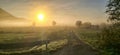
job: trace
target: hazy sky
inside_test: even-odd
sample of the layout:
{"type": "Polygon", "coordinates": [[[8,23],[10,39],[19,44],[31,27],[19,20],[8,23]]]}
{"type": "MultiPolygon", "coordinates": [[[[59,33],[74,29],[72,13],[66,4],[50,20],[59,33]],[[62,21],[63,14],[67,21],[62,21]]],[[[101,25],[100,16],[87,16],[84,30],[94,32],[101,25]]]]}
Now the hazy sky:
{"type": "Polygon", "coordinates": [[[68,24],[69,22],[69,24],[75,22],[77,20],[81,20],[85,22],[88,21],[94,23],[98,23],[105,22],[106,20],[105,12],[106,0],[0,0],[0,8],[2,8],[13,15],[17,17],[21,17],[30,19],[34,18],[37,13],[38,12],[42,12],[46,14],[46,19],[50,20],[54,20],[60,23],[68,24]]]}

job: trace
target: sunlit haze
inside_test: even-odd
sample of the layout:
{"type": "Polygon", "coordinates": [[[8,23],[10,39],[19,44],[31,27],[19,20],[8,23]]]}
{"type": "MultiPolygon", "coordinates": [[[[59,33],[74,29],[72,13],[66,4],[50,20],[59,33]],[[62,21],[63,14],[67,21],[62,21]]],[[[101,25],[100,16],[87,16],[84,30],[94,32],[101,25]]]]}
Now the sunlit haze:
{"type": "Polygon", "coordinates": [[[29,21],[25,21],[22,23],[28,23],[26,24],[31,25],[32,22],[36,22],[38,25],[42,24],[41,25],[49,26],[53,20],[56,21],[57,25],[64,25],[62,24],[70,26],[75,25],[75,23],[77,20],[81,20],[83,22],[91,22],[93,24],[99,24],[105,22],[106,22],[107,16],[106,18],[105,12],[106,0],[0,0],[0,8],[1,8],[6,11],[12,15],[21,19],[26,19],[29,21]],[[40,22],[42,21],[43,23],[40,22]],[[41,14],[42,13],[44,14],[41,14]]]}
{"type": "Polygon", "coordinates": [[[44,15],[42,14],[38,14],[38,19],[41,21],[45,20],[44,19],[44,15]]]}

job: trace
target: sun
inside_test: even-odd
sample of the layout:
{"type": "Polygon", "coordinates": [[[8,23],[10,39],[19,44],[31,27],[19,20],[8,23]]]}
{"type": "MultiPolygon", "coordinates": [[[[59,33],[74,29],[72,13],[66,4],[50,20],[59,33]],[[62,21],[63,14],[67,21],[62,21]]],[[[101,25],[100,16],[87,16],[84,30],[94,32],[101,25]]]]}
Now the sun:
{"type": "Polygon", "coordinates": [[[41,21],[43,21],[44,17],[44,15],[42,14],[38,14],[38,19],[41,21]]]}

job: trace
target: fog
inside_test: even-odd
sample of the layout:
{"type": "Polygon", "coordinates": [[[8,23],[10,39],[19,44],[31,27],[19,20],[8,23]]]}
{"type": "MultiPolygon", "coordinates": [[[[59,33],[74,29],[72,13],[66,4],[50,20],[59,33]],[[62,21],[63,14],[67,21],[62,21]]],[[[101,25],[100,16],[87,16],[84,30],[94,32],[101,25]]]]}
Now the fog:
{"type": "Polygon", "coordinates": [[[75,22],[78,20],[82,21],[82,23],[87,22],[92,22],[90,23],[95,24],[106,23],[107,17],[106,13],[105,15],[105,11],[106,1],[104,0],[90,0],[92,1],[86,0],[63,0],[65,1],[59,0],[48,0],[50,1],[46,0],[20,0],[16,1],[12,0],[0,0],[0,26],[32,26],[33,22],[37,23],[36,24],[36,26],[52,26],[52,21],[56,21],[56,25],[61,26],[75,26],[75,22]],[[41,13],[45,15],[45,17],[43,21],[41,21],[37,20],[36,14],[37,15],[41,13]]]}

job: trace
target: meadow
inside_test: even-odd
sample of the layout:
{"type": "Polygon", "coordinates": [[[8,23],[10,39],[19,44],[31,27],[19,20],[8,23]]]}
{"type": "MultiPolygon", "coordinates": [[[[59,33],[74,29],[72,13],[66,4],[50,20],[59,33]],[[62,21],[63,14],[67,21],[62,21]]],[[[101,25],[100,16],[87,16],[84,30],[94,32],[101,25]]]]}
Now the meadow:
{"type": "MultiPolygon", "coordinates": [[[[94,48],[94,50],[96,46],[95,44],[97,40],[98,42],[98,38],[97,33],[98,33],[101,31],[97,29],[88,29],[84,28],[68,27],[11,27],[9,28],[0,28],[0,55],[29,55],[27,54],[34,55],[41,54],[45,55],[43,54],[55,55],[59,53],[59,50],[64,49],[66,49],[65,46],[69,47],[70,45],[70,48],[74,46],[76,46],[81,47],[79,46],[80,44],[78,43],[88,44],[84,46],[90,46],[87,48],[91,47],[89,48],[94,48]],[[47,47],[46,45],[47,43],[47,47]]],[[[83,49],[78,48],[77,50],[81,50],[80,51],[83,49]]],[[[70,50],[74,52],[74,48],[73,50],[70,50]]],[[[93,53],[93,50],[89,50],[92,51],[93,53]]],[[[85,51],[88,52],[90,51],[85,51]]],[[[93,55],[95,54],[90,54],[93,55]]]]}

